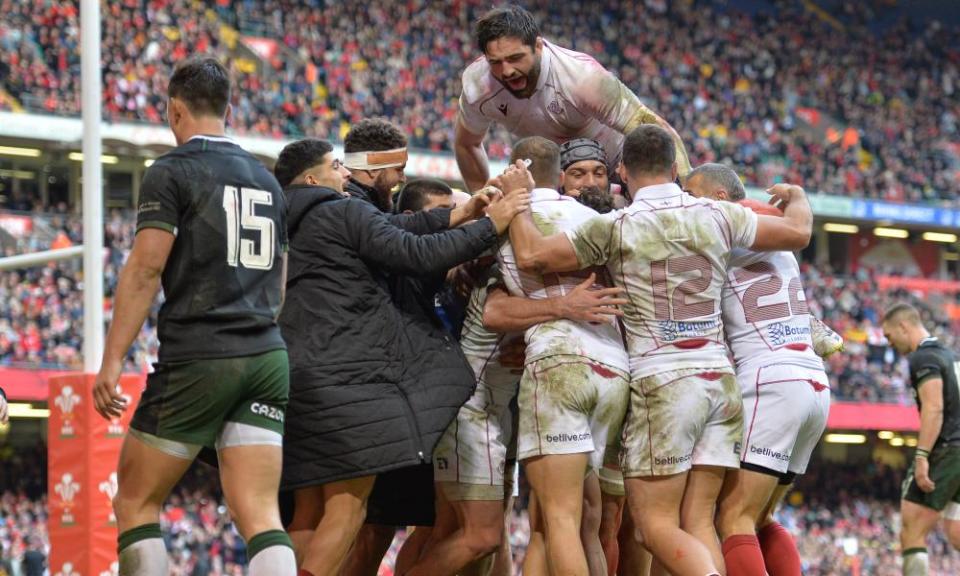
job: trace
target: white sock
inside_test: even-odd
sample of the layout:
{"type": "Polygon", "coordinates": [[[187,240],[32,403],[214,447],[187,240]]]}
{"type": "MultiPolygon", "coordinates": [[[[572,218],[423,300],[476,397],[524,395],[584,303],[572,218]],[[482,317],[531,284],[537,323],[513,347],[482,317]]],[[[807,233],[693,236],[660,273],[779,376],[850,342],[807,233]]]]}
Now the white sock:
{"type": "Polygon", "coordinates": [[[297,576],[298,570],[293,549],[285,545],[274,545],[263,549],[256,554],[250,561],[248,571],[249,576],[297,576]]]}
{"type": "Polygon", "coordinates": [[[929,563],[928,552],[924,551],[909,552],[903,556],[903,576],[927,576],[929,567],[929,563]]]}
{"type": "Polygon", "coordinates": [[[136,542],[123,549],[119,556],[119,576],[168,576],[169,572],[167,552],[162,538],[148,538],[136,542]]]}

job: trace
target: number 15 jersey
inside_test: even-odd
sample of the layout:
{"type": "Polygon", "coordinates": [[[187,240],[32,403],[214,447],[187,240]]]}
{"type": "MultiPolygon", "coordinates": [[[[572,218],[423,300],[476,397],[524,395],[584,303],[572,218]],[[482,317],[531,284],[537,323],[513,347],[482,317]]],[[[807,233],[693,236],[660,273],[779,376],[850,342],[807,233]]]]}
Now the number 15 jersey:
{"type": "Polygon", "coordinates": [[[165,299],[159,313],[160,362],[245,356],[286,348],[275,320],[282,299],[282,256],[287,244],[285,197],[278,183],[259,161],[228,138],[199,136],[159,157],[144,175],[138,205],[137,232],[146,228],[165,229],[176,236],[161,279],[165,299]]]}
{"type": "Polygon", "coordinates": [[[634,194],[634,201],[629,207],[593,218],[567,234],[576,252],[580,266],[606,265],[615,284],[625,289],[629,303],[623,307],[632,379],[642,378],[666,371],[687,368],[730,368],[721,319],[720,302],[731,250],[751,247],[756,235],[757,215],[738,204],[693,198],[673,183],[642,188],[634,194]]]}

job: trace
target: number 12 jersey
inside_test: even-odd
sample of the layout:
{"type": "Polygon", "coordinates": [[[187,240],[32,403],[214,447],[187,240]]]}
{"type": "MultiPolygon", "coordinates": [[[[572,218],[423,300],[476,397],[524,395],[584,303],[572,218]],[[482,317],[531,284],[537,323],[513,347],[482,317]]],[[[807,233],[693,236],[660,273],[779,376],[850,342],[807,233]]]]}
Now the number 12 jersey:
{"type": "Polygon", "coordinates": [[[159,313],[159,361],[164,362],[252,355],[286,347],[275,321],[281,303],[282,285],[282,257],[287,244],[285,197],[278,183],[261,162],[227,138],[197,136],[157,159],[144,175],[138,203],[137,232],[147,228],[164,229],[176,237],[161,278],[165,299],[159,313]]]}

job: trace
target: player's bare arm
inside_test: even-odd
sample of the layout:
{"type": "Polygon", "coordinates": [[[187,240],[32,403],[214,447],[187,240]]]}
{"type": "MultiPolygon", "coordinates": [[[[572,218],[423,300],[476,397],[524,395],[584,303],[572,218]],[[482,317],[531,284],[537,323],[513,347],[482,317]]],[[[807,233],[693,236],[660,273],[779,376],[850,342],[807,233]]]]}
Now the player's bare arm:
{"type": "Polygon", "coordinates": [[[486,329],[499,333],[523,331],[537,324],[560,319],[587,322],[603,322],[608,316],[623,316],[622,311],[615,307],[627,304],[628,300],[618,297],[624,291],[620,288],[591,289],[596,280],[595,274],[591,274],[588,278],[569,293],[563,296],[540,299],[531,299],[512,296],[501,286],[490,287],[484,309],[483,324],[486,329]]]}
{"type": "Polygon", "coordinates": [[[783,218],[763,215],[758,216],[756,237],[751,249],[759,251],[802,250],[808,245],[812,234],[813,214],[804,190],[799,186],[788,184],[778,184],[767,190],[771,197],[771,203],[778,203],[784,212],[783,218]]]}
{"type": "Polygon", "coordinates": [[[474,134],[465,126],[462,119],[458,116],[455,129],[454,150],[457,163],[468,191],[474,191],[482,188],[489,178],[489,162],[486,152],[483,147],[484,134],[474,134]]]}
{"type": "Polygon", "coordinates": [[[915,464],[915,477],[919,488],[925,492],[930,492],[934,490],[936,484],[929,478],[929,463],[927,457],[932,450],[940,434],[943,422],[943,383],[941,378],[929,378],[919,385],[919,394],[921,406],[920,427],[915,464]]]}
{"type": "Polygon", "coordinates": [[[116,388],[122,369],[125,356],[144,323],[159,288],[162,274],[175,239],[174,234],[157,228],[146,228],[137,233],[131,253],[120,275],[114,306],[113,317],[106,340],[101,368],[96,378],[93,391],[95,406],[98,413],[106,419],[119,416],[127,407],[116,388]]]}

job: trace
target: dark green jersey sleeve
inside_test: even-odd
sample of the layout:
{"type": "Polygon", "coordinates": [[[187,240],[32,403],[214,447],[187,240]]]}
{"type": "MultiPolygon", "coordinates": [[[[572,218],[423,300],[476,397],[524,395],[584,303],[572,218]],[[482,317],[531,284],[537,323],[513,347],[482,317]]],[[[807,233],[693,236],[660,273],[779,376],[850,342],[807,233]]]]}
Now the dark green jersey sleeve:
{"type": "Polygon", "coordinates": [[[142,182],[139,199],[137,218],[137,232],[145,228],[159,228],[175,234],[180,223],[180,215],[181,211],[179,187],[169,167],[155,163],[146,172],[142,182]]]}
{"type": "Polygon", "coordinates": [[[937,348],[920,348],[911,355],[909,360],[911,380],[914,385],[918,390],[922,384],[931,379],[937,378],[944,379],[944,368],[942,358],[939,356],[937,348]]]}

